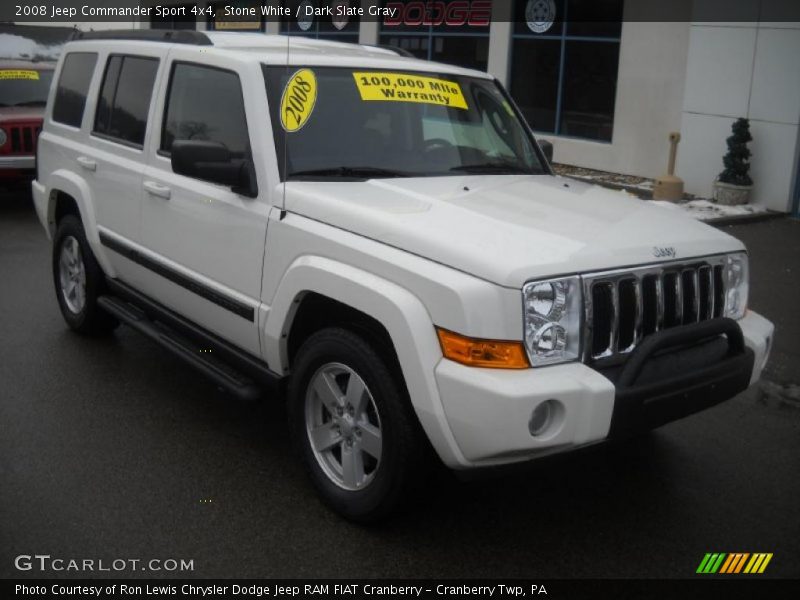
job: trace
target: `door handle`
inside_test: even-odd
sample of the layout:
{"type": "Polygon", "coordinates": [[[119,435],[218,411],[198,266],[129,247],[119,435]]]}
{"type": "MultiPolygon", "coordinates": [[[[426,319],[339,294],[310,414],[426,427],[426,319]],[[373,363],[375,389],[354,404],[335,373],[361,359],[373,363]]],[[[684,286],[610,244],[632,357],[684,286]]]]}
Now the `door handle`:
{"type": "Polygon", "coordinates": [[[89,171],[96,171],[97,167],[96,161],[84,156],[79,156],[76,160],[81,167],[89,171]]]}
{"type": "Polygon", "coordinates": [[[144,181],[143,186],[148,193],[154,196],[160,197],[168,200],[171,196],[171,189],[164,185],[157,183],[153,181],[144,181]]]}

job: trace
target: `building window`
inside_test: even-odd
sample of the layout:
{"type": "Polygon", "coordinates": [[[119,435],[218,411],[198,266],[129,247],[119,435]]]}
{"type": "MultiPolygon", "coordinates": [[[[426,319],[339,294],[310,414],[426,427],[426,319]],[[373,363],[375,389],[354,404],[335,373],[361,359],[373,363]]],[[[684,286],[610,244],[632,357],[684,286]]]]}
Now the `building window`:
{"type": "Polygon", "coordinates": [[[214,17],[209,19],[208,24],[209,29],[223,31],[264,31],[264,19],[262,15],[262,0],[225,0],[208,4],[213,9],[214,17]],[[226,7],[230,7],[235,12],[226,15],[226,7]],[[254,15],[250,14],[253,9],[255,11],[254,15]],[[243,13],[238,10],[247,11],[243,13]]]}
{"type": "Polygon", "coordinates": [[[360,0],[285,0],[284,5],[290,9],[292,17],[282,17],[281,26],[281,33],[318,39],[352,43],[359,43],[360,17],[356,15],[349,15],[348,10],[360,7],[360,0]],[[313,12],[327,7],[331,8],[332,15],[325,15],[313,12]]]}
{"type": "Polygon", "coordinates": [[[421,0],[389,0],[383,5],[398,8],[397,16],[383,18],[380,28],[380,43],[406,50],[418,58],[451,64],[486,71],[488,64],[489,32],[493,0],[474,0],[470,1],[456,0],[429,2],[421,0]]]}
{"type": "Polygon", "coordinates": [[[150,18],[150,29],[196,30],[196,17],[192,10],[196,5],[193,3],[183,3],[181,4],[171,4],[164,7],[170,9],[170,13],[168,16],[152,14],[150,18]]]}
{"type": "Polygon", "coordinates": [[[512,48],[510,92],[534,130],[546,133],[609,142],[612,138],[622,18],[623,0],[515,0],[515,18],[512,48]]]}

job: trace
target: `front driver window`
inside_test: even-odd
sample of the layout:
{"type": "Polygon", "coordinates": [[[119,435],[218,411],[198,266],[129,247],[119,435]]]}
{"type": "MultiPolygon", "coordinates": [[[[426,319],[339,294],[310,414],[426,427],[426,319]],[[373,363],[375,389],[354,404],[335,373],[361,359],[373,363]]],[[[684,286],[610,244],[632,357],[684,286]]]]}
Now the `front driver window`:
{"type": "Polygon", "coordinates": [[[169,153],[174,140],[198,140],[220,142],[237,158],[249,158],[251,154],[242,92],[238,75],[230,71],[187,63],[175,63],[172,72],[160,148],[162,152],[169,153]]]}

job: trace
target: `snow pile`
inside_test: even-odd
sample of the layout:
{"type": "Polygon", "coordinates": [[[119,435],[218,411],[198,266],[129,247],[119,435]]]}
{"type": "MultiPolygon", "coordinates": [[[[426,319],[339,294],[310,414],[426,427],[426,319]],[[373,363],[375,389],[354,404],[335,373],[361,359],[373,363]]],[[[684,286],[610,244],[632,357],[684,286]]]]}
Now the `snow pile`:
{"type": "Polygon", "coordinates": [[[5,33],[0,33],[0,57],[8,59],[36,60],[57,60],[63,47],[63,43],[59,43],[51,45],[46,45],[22,36],[5,33]]]}
{"type": "Polygon", "coordinates": [[[694,218],[702,221],[706,221],[724,218],[746,216],[766,213],[767,209],[762,206],[749,204],[733,206],[722,205],[706,200],[694,200],[681,203],[675,203],[667,201],[659,201],[653,200],[652,203],[664,207],[668,207],[684,211],[694,218]]]}

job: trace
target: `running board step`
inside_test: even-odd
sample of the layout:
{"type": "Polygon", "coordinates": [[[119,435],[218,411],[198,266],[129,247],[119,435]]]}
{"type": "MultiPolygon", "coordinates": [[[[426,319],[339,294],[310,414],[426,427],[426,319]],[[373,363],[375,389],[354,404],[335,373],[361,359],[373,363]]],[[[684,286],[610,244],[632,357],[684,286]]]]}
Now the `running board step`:
{"type": "Polygon", "coordinates": [[[262,397],[262,389],[251,379],[243,375],[229,365],[203,352],[208,351],[161,322],[152,320],[142,311],[133,305],[113,296],[100,296],[97,301],[100,307],[124,323],[135,329],[201,372],[217,385],[243,401],[254,401],[262,397]]]}

